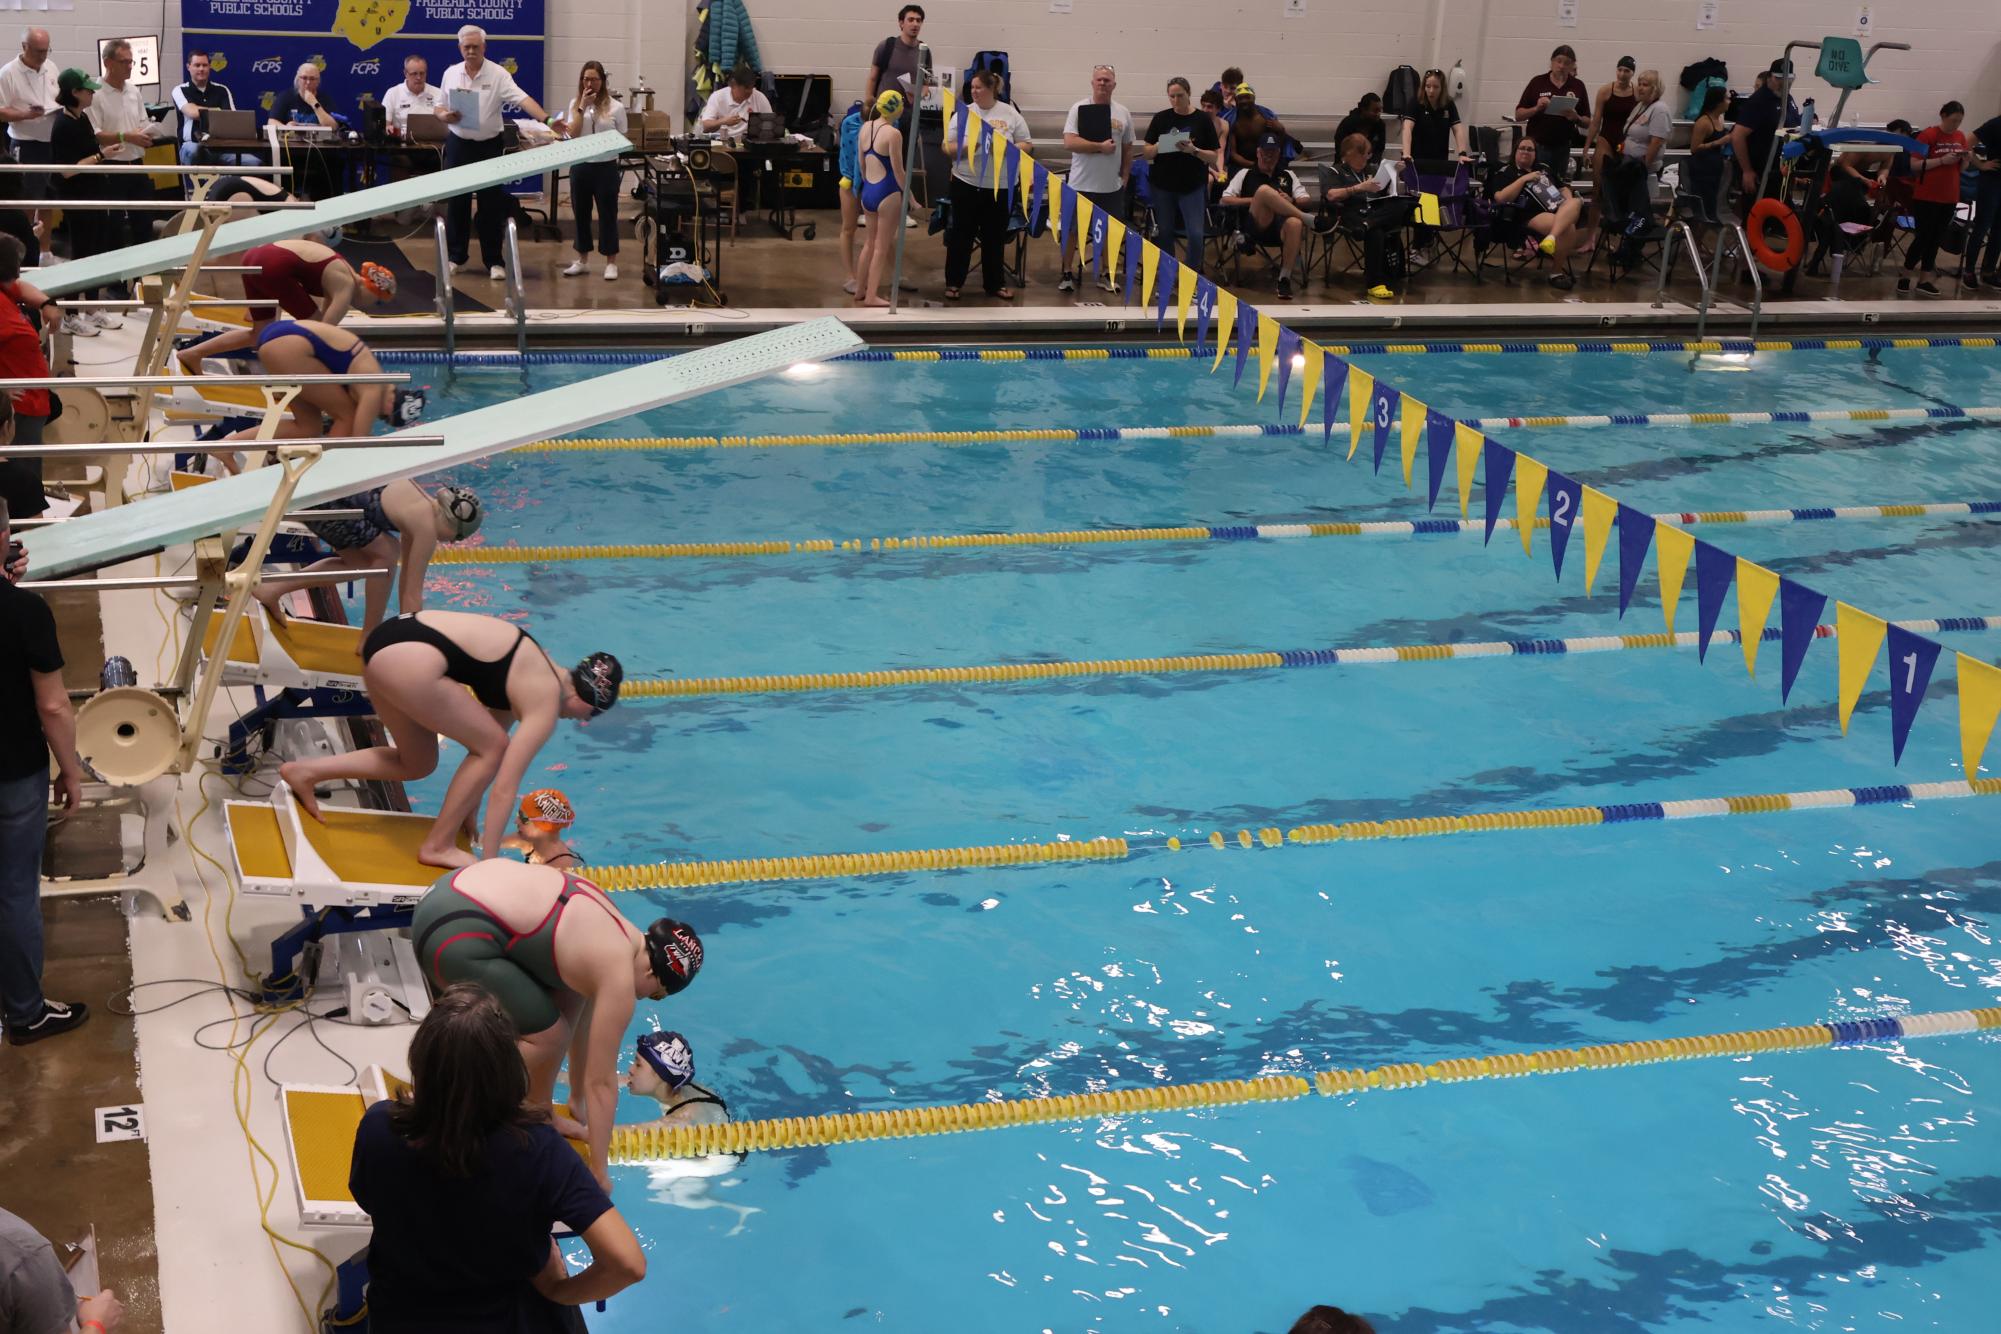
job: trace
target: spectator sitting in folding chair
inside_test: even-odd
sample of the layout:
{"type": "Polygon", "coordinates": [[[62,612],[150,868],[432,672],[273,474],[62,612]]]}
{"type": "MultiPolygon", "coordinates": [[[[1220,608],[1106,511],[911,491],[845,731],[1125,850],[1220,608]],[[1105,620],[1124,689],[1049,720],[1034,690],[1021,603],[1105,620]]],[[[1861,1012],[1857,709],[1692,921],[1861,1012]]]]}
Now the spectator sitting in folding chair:
{"type": "Polygon", "coordinates": [[[1363,255],[1364,281],[1370,301],[1382,302],[1393,301],[1402,282],[1405,266],[1398,233],[1412,218],[1418,202],[1412,197],[1380,198],[1385,186],[1377,174],[1370,171],[1370,144],[1365,134],[1356,132],[1341,141],[1341,158],[1332,171],[1322,218],[1337,218],[1341,230],[1359,241],[1363,255]]]}
{"type": "Polygon", "coordinates": [[[1524,243],[1520,258],[1531,259],[1536,248],[1553,259],[1555,267],[1549,278],[1551,285],[1565,291],[1576,284],[1568,263],[1577,246],[1576,229],[1583,206],[1568,184],[1550,168],[1538,164],[1538,142],[1525,135],[1517,143],[1511,160],[1488,175],[1486,194],[1497,210],[1503,211],[1502,235],[1512,244],[1518,238],[1524,243]],[[1528,234],[1541,238],[1539,246],[1528,244],[1528,234]]]}
{"type": "Polygon", "coordinates": [[[1289,300],[1293,296],[1292,273],[1310,218],[1302,206],[1312,203],[1311,195],[1290,170],[1279,166],[1283,143],[1280,134],[1268,132],[1258,141],[1255,164],[1237,171],[1225,188],[1220,202],[1224,208],[1243,210],[1243,222],[1239,225],[1240,249],[1276,244],[1282,249],[1276,290],[1280,299],[1289,300]]]}

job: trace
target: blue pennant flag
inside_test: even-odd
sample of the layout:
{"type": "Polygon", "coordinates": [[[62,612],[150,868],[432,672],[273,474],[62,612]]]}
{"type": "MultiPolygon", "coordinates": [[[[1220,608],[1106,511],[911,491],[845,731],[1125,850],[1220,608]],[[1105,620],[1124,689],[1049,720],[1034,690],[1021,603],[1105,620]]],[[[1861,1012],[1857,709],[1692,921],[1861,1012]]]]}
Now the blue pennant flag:
{"type": "Polygon", "coordinates": [[[1827,599],[1825,595],[1782,576],[1779,593],[1781,620],[1782,667],[1781,688],[1782,702],[1786,701],[1810,646],[1827,599]]]}
{"type": "Polygon", "coordinates": [[[1345,361],[1331,353],[1323,351],[1323,400],[1324,404],[1323,447],[1330,443],[1332,430],[1348,377],[1348,367],[1345,361]]]}
{"type": "Polygon", "coordinates": [[[1208,346],[1208,339],[1215,308],[1216,287],[1208,278],[1197,275],[1195,289],[1195,303],[1198,314],[1198,326],[1195,347],[1198,354],[1208,346]]]}
{"type": "MultiPolygon", "coordinates": [[[[956,108],[951,138],[955,142],[963,146],[970,113],[970,101],[961,99],[956,108]]],[[[988,124],[983,120],[982,125],[988,124]]]]}
{"type": "Polygon", "coordinates": [[[1156,273],[1156,331],[1164,327],[1164,321],[1178,289],[1178,263],[1171,254],[1163,252],[1159,258],[1156,273]]]}
{"type": "Polygon", "coordinates": [[[1140,300],[1142,247],[1146,244],[1137,229],[1129,227],[1125,234],[1124,247],[1124,304],[1131,305],[1140,300]]]}
{"type": "MultiPolygon", "coordinates": [[[[977,147],[974,159],[974,174],[980,182],[988,182],[991,178],[991,156],[994,127],[992,122],[982,119],[977,139],[977,147]]],[[[963,144],[963,136],[959,141],[963,144]]]]}
{"type": "Polygon", "coordinates": [[[1694,544],[1698,609],[1698,661],[1706,659],[1706,651],[1718,623],[1726,595],[1734,582],[1737,558],[1705,541],[1696,540],[1694,544]]]}
{"type": "Polygon", "coordinates": [[[1103,209],[1094,209],[1087,245],[1093,261],[1093,277],[1101,280],[1103,276],[1105,253],[1105,245],[1108,233],[1109,216],[1103,209]]]}
{"type": "MultiPolygon", "coordinates": [[[[1373,430],[1373,457],[1374,471],[1379,473],[1397,410],[1397,391],[1379,377],[1375,382],[1373,398],[1369,408],[1373,430]]],[[[1355,408],[1350,403],[1350,412],[1355,408]]]]}
{"type": "Polygon", "coordinates": [[[1621,504],[1615,517],[1620,557],[1619,584],[1619,612],[1622,618],[1629,606],[1644,566],[1655,528],[1654,517],[1621,504]]]}
{"type": "Polygon", "coordinates": [[[1276,348],[1277,366],[1277,396],[1276,411],[1282,419],[1289,381],[1292,375],[1294,358],[1298,355],[1302,344],[1302,337],[1281,325],[1276,348]]]}
{"type": "Polygon", "coordinates": [[[1046,216],[1046,194],[1049,178],[1048,170],[1039,163],[1034,163],[1032,171],[1031,196],[1027,213],[1029,228],[1033,233],[1039,219],[1046,216]]]}
{"type": "Polygon", "coordinates": [[[1456,421],[1437,410],[1427,408],[1426,436],[1428,467],[1428,509],[1434,509],[1449,464],[1456,435],[1456,421]]]}
{"type": "Polygon", "coordinates": [[[1546,484],[1550,521],[1550,546],[1555,577],[1560,581],[1568,541],[1581,516],[1582,484],[1578,481],[1553,469],[1547,473],[1546,484]]]}
{"type": "Polygon", "coordinates": [[[1924,699],[1941,646],[1891,623],[1888,627],[1887,640],[1891,686],[1891,713],[1893,744],[1893,763],[1899,762],[1910,731],[1924,699]]]}
{"type": "Polygon", "coordinates": [[[1240,386],[1252,339],[1252,334],[1259,312],[1247,303],[1239,301],[1235,324],[1236,349],[1233,386],[1240,386]]]}
{"type": "Polygon", "coordinates": [[[1068,270],[1071,250],[1076,249],[1076,206],[1078,197],[1075,190],[1059,183],[1058,187],[1060,195],[1059,238],[1064,248],[1063,267],[1068,270]]]}
{"type": "Polygon", "coordinates": [[[1008,141],[1003,157],[1004,175],[1004,192],[1011,201],[1018,191],[1021,151],[1018,144],[1008,141]]]}
{"type": "Polygon", "coordinates": [[[1485,541],[1490,542],[1507,495],[1517,452],[1489,438],[1484,440],[1484,465],[1485,541]]]}

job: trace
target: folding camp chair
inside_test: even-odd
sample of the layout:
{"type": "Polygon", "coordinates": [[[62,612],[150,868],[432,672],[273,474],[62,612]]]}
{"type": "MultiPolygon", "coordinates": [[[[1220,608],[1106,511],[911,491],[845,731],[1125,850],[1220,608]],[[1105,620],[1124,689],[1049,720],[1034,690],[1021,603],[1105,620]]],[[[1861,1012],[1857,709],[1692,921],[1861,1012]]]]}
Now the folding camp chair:
{"type": "Polygon", "coordinates": [[[1451,164],[1406,162],[1404,169],[1406,183],[1414,192],[1434,194],[1439,200],[1440,225],[1429,228],[1433,237],[1429,257],[1420,262],[1413,258],[1408,271],[1411,276],[1443,261],[1449,261],[1455,272],[1474,273],[1466,252],[1473,239],[1473,209],[1472,164],[1465,162],[1451,164]]]}

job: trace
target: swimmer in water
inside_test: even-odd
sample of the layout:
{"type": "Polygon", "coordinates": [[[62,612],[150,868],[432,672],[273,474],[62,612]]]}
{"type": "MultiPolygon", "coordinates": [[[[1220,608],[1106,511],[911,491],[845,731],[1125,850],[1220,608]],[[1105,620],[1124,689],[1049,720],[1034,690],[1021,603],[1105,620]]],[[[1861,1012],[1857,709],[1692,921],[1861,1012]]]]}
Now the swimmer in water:
{"type": "Polygon", "coordinates": [[[570,869],[583,864],[583,857],[564,838],[565,831],[575,822],[574,810],[564,793],[555,788],[544,788],[522,797],[515,834],[502,841],[501,849],[521,852],[528,863],[570,869]]]}
{"type": "MultiPolygon", "coordinates": [[[[663,1115],[634,1128],[653,1129],[728,1123],[731,1118],[725,1101],[695,1080],[692,1051],[684,1036],[674,1031],[642,1034],[624,1081],[628,1092],[658,1100],[663,1115]]],[[[737,1204],[710,1194],[712,1181],[721,1187],[736,1184],[730,1177],[743,1161],[743,1154],[718,1153],[697,1157],[665,1158],[646,1162],[650,1198],[659,1203],[690,1210],[720,1208],[736,1215],[737,1222],[727,1235],[736,1235],[759,1208],[737,1204]]]]}
{"type": "Polygon", "coordinates": [[[731,1118],[725,1101],[694,1080],[695,1066],[691,1048],[682,1034],[672,1030],[643,1034],[637,1041],[634,1057],[624,1078],[624,1087],[635,1095],[654,1098],[661,1105],[662,1115],[654,1121],[642,1123],[641,1129],[663,1129],[678,1126],[730,1123],[731,1118]]]}

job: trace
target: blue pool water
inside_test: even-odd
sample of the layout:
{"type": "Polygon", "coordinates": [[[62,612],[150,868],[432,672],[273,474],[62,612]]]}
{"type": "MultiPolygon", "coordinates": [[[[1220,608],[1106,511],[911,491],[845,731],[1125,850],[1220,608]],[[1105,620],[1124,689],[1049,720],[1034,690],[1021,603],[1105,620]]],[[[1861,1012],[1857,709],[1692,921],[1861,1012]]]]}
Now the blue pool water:
{"type": "MultiPolygon", "coordinates": [[[[1967,1037],[771,1154],[689,1170],[616,1168],[617,1199],[649,1248],[652,1274],[593,1328],[1282,1330],[1310,1303],[1336,1301],[1395,1331],[1993,1328],[2001,1215],[2001,1043],[1967,1037]]],[[[628,915],[671,910],[703,931],[710,959],[698,987],[658,1009],[738,1116],[795,1115],[1358,1066],[1995,1004],[2001,853],[1989,804],[1968,802],[1333,847],[1148,853],[1119,862],[649,894],[628,915]]],[[[1834,647],[1820,642],[1784,707],[1773,643],[1750,681],[1737,648],[1665,652],[632,703],[550,742],[533,777],[570,793],[592,862],[892,849],[1111,835],[1199,839],[1214,829],[1958,778],[1952,675],[1943,665],[1900,768],[1892,768],[1881,667],[1844,741],[1834,718],[1834,647]]],[[[559,658],[608,647],[637,675],[763,673],[1608,633],[1661,626],[1652,572],[1622,625],[1612,556],[1586,598],[1579,543],[1555,582],[1539,534],[1533,561],[1501,533],[1489,549],[1475,536],[434,568],[434,602],[524,618],[559,658]]],[[[667,542],[1419,516],[1424,501],[1311,437],[1112,445],[896,446],[505,456],[458,475],[489,499],[485,543],[667,542]]],[[[1184,362],[842,364],[724,392],[598,431],[617,436],[1251,422],[1279,416],[1184,362]]],[[[1508,441],[1640,508],[1659,511],[2001,498],[2001,429],[1959,421],[1924,424],[1510,432],[1508,441]]],[[[1454,415],[2001,404],[2001,355],[1944,351],[1766,354],[1750,366],[1690,371],[1685,356],[1382,356],[1368,366],[1454,415]]],[[[1702,537],[1890,618],[2000,613],[2001,533],[1991,519],[1898,520],[1699,530],[1702,537]]],[[[511,376],[479,372],[446,388],[447,411],[521,393],[511,376]]],[[[532,389],[583,378],[592,367],[534,367],[532,389]]],[[[1947,647],[1992,657],[1990,636],[1948,635],[1947,647]]],[[[1692,575],[1678,625],[1694,627],[1692,575]]]]}

